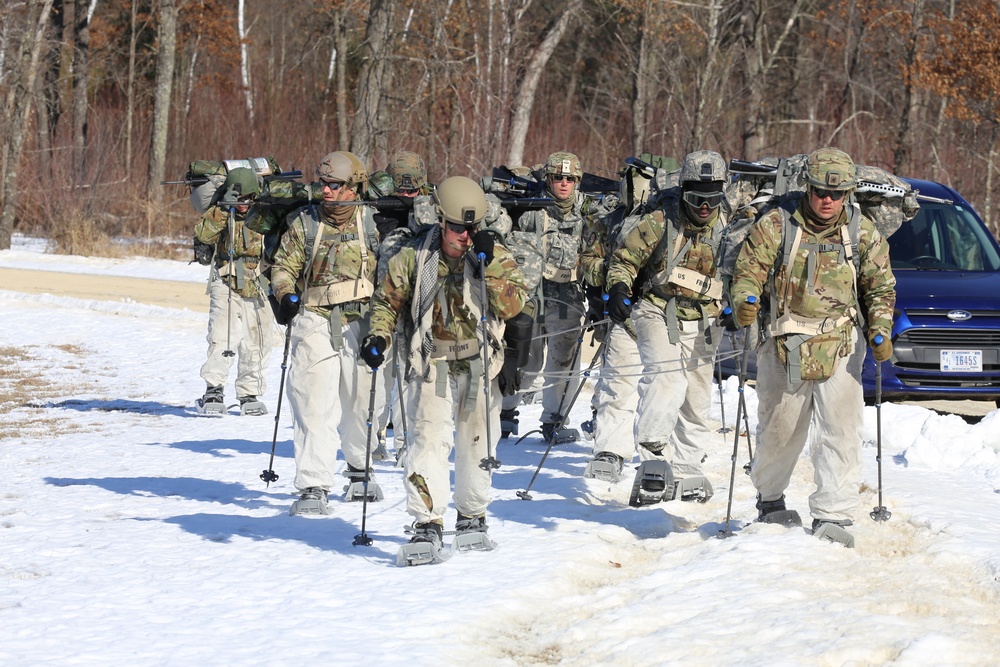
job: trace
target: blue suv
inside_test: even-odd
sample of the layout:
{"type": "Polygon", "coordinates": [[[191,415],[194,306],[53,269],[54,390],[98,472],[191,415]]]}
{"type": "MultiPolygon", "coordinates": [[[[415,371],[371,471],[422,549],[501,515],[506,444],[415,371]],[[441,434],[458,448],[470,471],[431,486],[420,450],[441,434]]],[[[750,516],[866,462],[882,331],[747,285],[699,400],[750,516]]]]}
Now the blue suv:
{"type": "MultiPolygon", "coordinates": [[[[952,188],[938,183],[905,178],[921,196],[920,210],[915,218],[905,223],[888,239],[892,269],[895,275],[897,297],[893,329],[894,355],[883,366],[883,397],[887,399],[969,399],[997,401],[1000,397],[1000,248],[986,226],[966,200],[952,188]]],[[[866,397],[873,397],[875,390],[875,366],[870,352],[864,364],[863,379],[866,397]]]]}
{"type": "MultiPolygon", "coordinates": [[[[894,351],[889,361],[883,364],[882,400],[922,400],[953,399],[994,400],[1000,407],[1000,247],[969,203],[956,190],[939,183],[915,179],[904,179],[921,195],[919,213],[888,238],[891,263],[896,280],[897,297],[892,336],[894,351]]],[[[736,374],[736,351],[742,350],[741,335],[726,337],[720,347],[722,371],[726,375],[736,374]]],[[[875,363],[869,351],[864,364],[862,378],[866,402],[875,398],[875,363]]],[[[756,378],[755,356],[751,350],[747,377],[756,378]]]]}

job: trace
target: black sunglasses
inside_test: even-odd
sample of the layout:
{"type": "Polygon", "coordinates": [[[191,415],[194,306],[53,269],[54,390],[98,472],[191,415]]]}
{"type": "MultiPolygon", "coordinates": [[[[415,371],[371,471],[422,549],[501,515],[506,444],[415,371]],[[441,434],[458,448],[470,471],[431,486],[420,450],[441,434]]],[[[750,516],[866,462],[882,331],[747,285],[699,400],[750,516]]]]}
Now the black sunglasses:
{"type": "Polygon", "coordinates": [[[812,188],[812,192],[815,197],[821,199],[829,197],[832,201],[837,201],[843,198],[847,194],[847,190],[829,190],[816,188],[812,188]]]}
{"type": "Polygon", "coordinates": [[[551,178],[553,182],[559,182],[563,181],[576,182],[577,180],[576,176],[560,175],[552,175],[551,178]]]}
{"type": "Polygon", "coordinates": [[[708,192],[708,193],[693,191],[685,191],[683,195],[683,200],[694,208],[699,208],[704,205],[708,205],[709,208],[716,208],[721,204],[724,196],[723,192],[708,192]]]}
{"type": "Polygon", "coordinates": [[[340,189],[344,184],[343,182],[335,181],[330,181],[321,179],[321,182],[324,187],[328,187],[332,191],[336,191],[340,189]]]}
{"type": "Polygon", "coordinates": [[[471,234],[473,228],[472,226],[456,223],[446,221],[446,226],[448,230],[454,233],[459,234],[465,233],[467,232],[471,234]]]}

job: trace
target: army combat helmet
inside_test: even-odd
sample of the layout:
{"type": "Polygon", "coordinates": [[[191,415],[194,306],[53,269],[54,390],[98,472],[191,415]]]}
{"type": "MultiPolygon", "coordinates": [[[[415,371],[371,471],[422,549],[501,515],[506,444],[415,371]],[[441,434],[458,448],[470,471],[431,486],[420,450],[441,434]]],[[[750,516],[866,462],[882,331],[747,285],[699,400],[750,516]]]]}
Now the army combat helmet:
{"type": "Polygon", "coordinates": [[[426,185],[426,169],[424,161],[418,154],[407,151],[398,151],[392,157],[386,169],[387,174],[392,178],[394,191],[401,193],[416,193],[426,185]]]}
{"type": "Polygon", "coordinates": [[[318,166],[316,171],[318,178],[324,181],[340,182],[354,189],[359,192],[363,192],[367,187],[368,176],[367,171],[360,159],[352,153],[345,151],[335,151],[325,156],[318,166]]]}
{"type": "Polygon", "coordinates": [[[693,208],[699,208],[706,204],[713,209],[721,205],[724,198],[724,185],[728,175],[726,164],[721,155],[715,151],[700,150],[688,154],[684,158],[679,175],[679,179],[683,193],[683,200],[693,208]]]}
{"type": "Polygon", "coordinates": [[[808,186],[819,189],[840,191],[853,189],[856,185],[857,177],[857,170],[854,162],[848,154],[838,149],[830,147],[825,147],[812,152],[807,158],[803,174],[803,179],[808,186]]]}
{"type": "Polygon", "coordinates": [[[549,155],[543,167],[543,173],[547,180],[551,176],[561,175],[573,177],[578,180],[582,178],[582,167],[579,159],[575,154],[563,151],[559,151],[549,155]]]}
{"type": "Polygon", "coordinates": [[[220,200],[224,202],[230,203],[259,194],[260,188],[256,174],[250,168],[239,167],[229,171],[221,188],[222,195],[220,200]]]}
{"type": "Polygon", "coordinates": [[[472,179],[462,176],[454,176],[446,179],[435,188],[433,195],[433,200],[437,207],[439,214],[446,223],[468,226],[476,225],[483,220],[487,213],[488,206],[485,194],[480,186],[472,179]]]}

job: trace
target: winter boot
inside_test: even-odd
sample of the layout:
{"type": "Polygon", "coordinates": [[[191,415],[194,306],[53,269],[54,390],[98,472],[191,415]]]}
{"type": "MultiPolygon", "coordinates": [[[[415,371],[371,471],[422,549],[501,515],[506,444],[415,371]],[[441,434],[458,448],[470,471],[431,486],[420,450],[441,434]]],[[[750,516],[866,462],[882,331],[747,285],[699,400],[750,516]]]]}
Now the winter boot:
{"type": "Polygon", "coordinates": [[[197,409],[200,414],[211,415],[221,415],[225,413],[224,394],[224,388],[220,385],[216,386],[208,385],[205,393],[202,398],[197,401],[197,409]]]}
{"type": "Polygon", "coordinates": [[[482,551],[490,551],[494,549],[494,545],[486,535],[488,528],[485,521],[485,516],[471,517],[458,513],[455,529],[455,536],[452,546],[453,552],[482,551]]]}
{"type": "Polygon", "coordinates": [[[389,459],[389,455],[386,446],[386,432],[383,430],[377,433],[377,446],[371,455],[372,460],[380,461],[389,459]]]}
{"type": "Polygon", "coordinates": [[[787,510],[786,508],[784,495],[775,500],[769,501],[764,501],[758,493],[756,507],[759,511],[757,522],[770,523],[791,526],[801,526],[801,519],[796,510],[787,510]]]}
{"type": "Polygon", "coordinates": [[[853,521],[849,519],[843,520],[821,519],[814,519],[812,523],[812,530],[815,537],[842,544],[848,548],[854,548],[855,544],[853,535],[844,528],[853,525],[853,521]]]}
{"type": "Polygon", "coordinates": [[[518,435],[518,421],[517,417],[519,413],[515,408],[501,410],[500,415],[501,438],[505,439],[511,435],[518,435]]]}
{"type": "Polygon", "coordinates": [[[300,515],[328,515],[333,512],[329,507],[327,501],[328,494],[326,489],[318,487],[309,487],[304,490],[299,499],[293,503],[290,509],[289,514],[293,516],[300,515]]]}
{"type": "Polygon", "coordinates": [[[581,423],[580,428],[587,438],[592,440],[595,432],[597,409],[592,407],[592,418],[581,423]]]}
{"type": "Polygon", "coordinates": [[[401,546],[397,554],[397,565],[402,567],[444,562],[448,557],[442,554],[443,542],[443,527],[441,523],[432,522],[415,525],[412,531],[413,535],[408,543],[401,546]]]}
{"type": "Polygon", "coordinates": [[[267,411],[266,407],[263,403],[259,401],[257,397],[252,395],[248,395],[239,397],[241,413],[241,415],[258,416],[266,415],[267,411]]]}
{"type": "Polygon", "coordinates": [[[543,435],[543,439],[546,443],[557,444],[564,444],[576,442],[579,438],[579,430],[559,425],[562,423],[562,416],[557,414],[550,414],[551,420],[542,423],[541,428],[543,435]]]}
{"type": "Polygon", "coordinates": [[[601,451],[595,455],[594,459],[588,463],[584,473],[584,477],[590,479],[596,479],[613,483],[620,480],[622,471],[624,466],[624,459],[620,456],[612,452],[606,451],[601,451]]]}
{"type": "Polygon", "coordinates": [[[369,467],[367,484],[365,480],[366,475],[363,469],[348,464],[343,474],[349,480],[349,484],[344,487],[346,501],[363,501],[367,492],[368,502],[377,502],[383,500],[384,496],[378,484],[374,481],[373,474],[373,470],[369,467]]]}

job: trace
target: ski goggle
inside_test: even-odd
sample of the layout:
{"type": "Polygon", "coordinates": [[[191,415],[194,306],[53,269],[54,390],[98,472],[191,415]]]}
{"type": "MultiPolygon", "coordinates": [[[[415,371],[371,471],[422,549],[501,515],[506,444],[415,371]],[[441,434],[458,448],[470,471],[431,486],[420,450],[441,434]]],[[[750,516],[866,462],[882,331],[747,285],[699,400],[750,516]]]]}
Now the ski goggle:
{"type": "Polygon", "coordinates": [[[816,188],[811,188],[813,195],[817,198],[821,199],[829,197],[832,201],[837,201],[843,198],[847,194],[847,190],[831,190],[816,188]]]}
{"type": "Polygon", "coordinates": [[[685,190],[683,196],[683,200],[688,204],[694,208],[700,208],[705,205],[711,208],[715,208],[721,205],[724,195],[722,192],[701,192],[685,190]]]}

